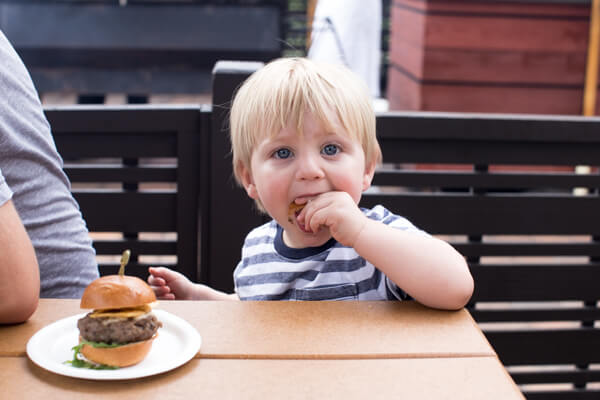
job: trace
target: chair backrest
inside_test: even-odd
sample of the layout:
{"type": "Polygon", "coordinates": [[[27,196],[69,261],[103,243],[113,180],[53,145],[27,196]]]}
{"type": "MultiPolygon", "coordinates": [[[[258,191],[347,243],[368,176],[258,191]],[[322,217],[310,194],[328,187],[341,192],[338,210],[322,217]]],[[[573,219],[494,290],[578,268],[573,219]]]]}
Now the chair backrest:
{"type": "Polygon", "coordinates": [[[51,125],[58,150],[65,162],[65,171],[73,184],[73,192],[93,237],[101,274],[115,273],[122,250],[131,249],[132,258],[128,274],[147,277],[147,265],[163,265],[176,269],[195,281],[199,278],[198,263],[201,234],[200,217],[203,205],[199,201],[199,195],[202,191],[201,161],[206,159],[207,146],[199,128],[209,116],[197,107],[177,107],[127,106],[119,108],[100,106],[77,106],[46,109],[46,115],[51,125]]]}
{"type": "Polygon", "coordinates": [[[244,190],[236,185],[233,174],[228,118],[232,99],[236,90],[249,75],[261,67],[262,63],[251,62],[221,61],[213,69],[213,98],[211,126],[209,181],[210,192],[208,202],[208,247],[205,253],[205,281],[212,287],[229,292],[233,291],[233,271],[241,257],[241,249],[245,237],[251,229],[261,224],[266,218],[256,210],[253,202],[246,194],[244,190]]]}
{"type": "MultiPolygon", "coordinates": [[[[600,174],[600,118],[428,113],[388,113],[377,116],[377,129],[386,164],[374,176],[375,189],[363,196],[362,205],[369,206],[379,203],[408,218],[426,231],[446,238],[467,258],[476,283],[470,310],[506,366],[530,366],[532,368],[509,370],[518,384],[552,383],[573,383],[578,390],[588,382],[600,381],[599,371],[586,369],[588,365],[600,362],[600,331],[594,323],[600,319],[600,310],[597,303],[600,298],[600,174]],[[589,166],[591,173],[577,174],[580,165],[589,166]]],[[[527,393],[527,398],[549,398],[533,390],[527,393]]],[[[566,398],[576,392],[564,392],[566,398]]],[[[599,393],[587,392],[590,398],[599,393]]]]}

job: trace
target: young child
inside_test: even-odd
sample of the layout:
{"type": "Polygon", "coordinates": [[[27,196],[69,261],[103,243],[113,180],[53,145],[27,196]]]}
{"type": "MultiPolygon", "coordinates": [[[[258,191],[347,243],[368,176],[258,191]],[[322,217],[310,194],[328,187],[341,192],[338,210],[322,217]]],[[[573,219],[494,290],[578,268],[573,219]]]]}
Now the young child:
{"type": "Polygon", "coordinates": [[[412,298],[427,306],[444,309],[458,309],[464,306],[472,295],[473,280],[463,257],[448,244],[419,230],[407,220],[378,205],[370,210],[358,207],[362,192],[369,188],[377,165],[381,162],[381,152],[376,139],[375,118],[367,88],[353,73],[343,67],[316,63],[303,58],[289,58],[273,61],[252,75],[240,88],[232,105],[230,120],[234,175],[261,211],[266,212],[274,220],[249,232],[242,250],[242,258],[234,272],[235,294],[226,294],[188,280],[182,275],[165,268],[151,268],[148,280],[159,298],[168,299],[311,300],[338,300],[345,299],[376,300],[412,298]]]}

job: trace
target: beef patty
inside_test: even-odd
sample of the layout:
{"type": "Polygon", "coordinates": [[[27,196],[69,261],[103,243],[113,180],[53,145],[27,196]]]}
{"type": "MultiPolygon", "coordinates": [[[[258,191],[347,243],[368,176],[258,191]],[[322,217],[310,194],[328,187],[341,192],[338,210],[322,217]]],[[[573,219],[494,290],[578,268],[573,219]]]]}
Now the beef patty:
{"type": "Polygon", "coordinates": [[[112,318],[108,317],[92,318],[87,315],[83,318],[78,320],[78,327],[82,338],[89,341],[111,343],[126,343],[147,340],[153,336],[162,323],[158,321],[154,314],[150,313],[138,318],[112,318]]]}

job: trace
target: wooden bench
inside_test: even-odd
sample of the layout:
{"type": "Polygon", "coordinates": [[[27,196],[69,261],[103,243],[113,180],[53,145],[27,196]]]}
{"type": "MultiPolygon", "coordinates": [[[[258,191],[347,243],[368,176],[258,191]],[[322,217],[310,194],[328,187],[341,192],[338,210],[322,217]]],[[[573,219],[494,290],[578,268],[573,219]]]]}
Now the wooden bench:
{"type": "MultiPolygon", "coordinates": [[[[377,116],[377,127],[385,164],[375,175],[374,188],[363,196],[361,206],[383,204],[430,233],[446,238],[467,258],[476,283],[469,309],[515,380],[522,388],[528,399],[595,399],[600,397],[600,330],[596,321],[600,320],[600,175],[597,168],[600,164],[600,118],[520,115],[420,113],[385,113],[377,116]],[[580,175],[573,171],[580,164],[592,166],[592,174],[580,175]]],[[[233,222],[210,228],[209,284],[231,291],[233,269],[239,258],[243,238],[248,231],[266,219],[253,211],[253,205],[244,192],[232,183],[225,114],[213,109],[212,144],[211,220],[233,222]]],[[[216,69],[213,91],[216,104],[225,105],[244,75],[244,68],[236,69],[216,69]]]]}

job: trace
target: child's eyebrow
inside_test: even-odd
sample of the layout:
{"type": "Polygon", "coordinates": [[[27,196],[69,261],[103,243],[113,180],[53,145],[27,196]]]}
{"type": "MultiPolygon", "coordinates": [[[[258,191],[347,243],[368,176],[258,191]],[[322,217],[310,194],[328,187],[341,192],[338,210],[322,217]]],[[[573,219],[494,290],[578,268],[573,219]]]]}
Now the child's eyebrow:
{"type": "Polygon", "coordinates": [[[355,138],[347,132],[337,132],[333,131],[335,132],[329,132],[322,135],[326,138],[340,138],[344,140],[352,141],[356,139],[355,138]]]}

